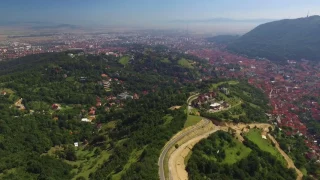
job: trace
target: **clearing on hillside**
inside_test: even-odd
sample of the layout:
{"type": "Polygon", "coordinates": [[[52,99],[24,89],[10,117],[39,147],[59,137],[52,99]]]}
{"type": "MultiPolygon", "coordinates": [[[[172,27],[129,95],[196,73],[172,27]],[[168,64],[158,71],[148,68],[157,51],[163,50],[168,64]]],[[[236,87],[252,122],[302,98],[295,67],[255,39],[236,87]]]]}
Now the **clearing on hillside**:
{"type": "Polygon", "coordinates": [[[201,141],[200,145],[197,145],[197,148],[201,147],[202,150],[207,153],[202,153],[202,156],[207,159],[215,161],[222,164],[233,164],[245,158],[249,155],[252,150],[249,148],[245,146],[239,141],[235,139],[229,134],[225,132],[221,131],[219,131],[209,137],[208,139],[201,141]]]}
{"type": "Polygon", "coordinates": [[[174,117],[169,114],[167,114],[167,115],[163,117],[164,123],[164,125],[166,125],[170,124],[173,119],[173,118],[174,117]]]}
{"type": "Polygon", "coordinates": [[[130,57],[126,56],[124,56],[120,58],[119,63],[123,65],[127,65],[129,62],[130,61],[130,57]]]}
{"type": "Polygon", "coordinates": [[[170,64],[172,62],[167,58],[165,58],[161,60],[161,62],[170,64]]]}
{"type": "Polygon", "coordinates": [[[126,163],[121,171],[116,173],[112,176],[112,179],[116,180],[120,180],[122,175],[126,172],[126,170],[130,168],[131,164],[132,164],[138,161],[139,160],[142,153],[144,149],[138,150],[135,149],[135,150],[131,152],[130,157],[127,163],[126,163]]]}
{"type": "Polygon", "coordinates": [[[188,60],[184,58],[183,58],[179,60],[178,63],[180,66],[186,68],[191,69],[195,68],[192,66],[192,61],[188,60]]]}
{"type": "Polygon", "coordinates": [[[193,115],[188,115],[188,117],[184,125],[184,128],[186,128],[190,126],[194,125],[201,121],[202,117],[193,115]]]}
{"type": "Polygon", "coordinates": [[[285,160],[278,150],[274,147],[269,139],[266,139],[262,138],[262,131],[259,129],[251,129],[246,135],[247,138],[254,143],[262,150],[270,153],[274,156],[281,162],[284,164],[286,164],[285,160]]]}

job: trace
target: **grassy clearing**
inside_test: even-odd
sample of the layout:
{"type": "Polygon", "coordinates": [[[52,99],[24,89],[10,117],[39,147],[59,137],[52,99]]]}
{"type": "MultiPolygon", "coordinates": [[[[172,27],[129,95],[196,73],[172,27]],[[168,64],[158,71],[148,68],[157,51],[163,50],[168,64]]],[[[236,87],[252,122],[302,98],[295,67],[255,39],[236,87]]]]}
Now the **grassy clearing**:
{"type": "Polygon", "coordinates": [[[261,130],[257,129],[252,129],[247,133],[246,137],[251,141],[257,145],[261,150],[271,153],[274,156],[280,161],[284,164],[286,164],[285,160],[278,150],[273,146],[270,140],[263,139],[261,134],[261,130]]]}
{"type": "Polygon", "coordinates": [[[184,128],[186,128],[190,126],[194,125],[201,121],[202,117],[198,116],[190,115],[189,114],[186,123],[185,121],[184,128]]]}
{"type": "Polygon", "coordinates": [[[251,149],[245,146],[240,142],[235,140],[232,141],[236,144],[235,145],[234,147],[226,147],[225,150],[226,157],[222,162],[222,163],[229,164],[233,164],[248,156],[250,154],[251,150],[251,149]]]}
{"type": "Polygon", "coordinates": [[[170,64],[172,62],[167,58],[165,58],[161,60],[161,62],[170,64]]]}
{"type": "Polygon", "coordinates": [[[231,98],[220,92],[218,92],[219,96],[221,96],[223,99],[225,101],[231,105],[232,106],[239,105],[239,104],[241,101],[241,99],[237,97],[231,97],[231,98]]]}
{"type": "Polygon", "coordinates": [[[9,95],[9,98],[7,98],[11,101],[15,101],[19,99],[19,97],[15,95],[15,93],[12,89],[6,88],[0,88],[0,93],[4,91],[8,94],[6,95],[9,95]]]}
{"type": "Polygon", "coordinates": [[[16,168],[11,168],[13,169],[5,170],[2,172],[4,173],[0,173],[0,179],[2,179],[4,175],[10,174],[14,174],[17,170],[16,168]]]}
{"type": "Polygon", "coordinates": [[[306,168],[301,168],[300,170],[303,174],[305,176],[309,175],[308,174],[306,168]]]}
{"type": "Polygon", "coordinates": [[[8,96],[8,100],[12,102],[12,103],[18,100],[19,99],[21,98],[19,97],[16,95],[15,95],[13,90],[5,88],[0,88],[0,93],[4,91],[8,94],[5,94],[8,96]]]}
{"type": "Polygon", "coordinates": [[[129,63],[130,57],[126,56],[122,56],[124,57],[120,58],[119,63],[123,65],[127,65],[129,63]]]}
{"type": "MultiPolygon", "coordinates": [[[[73,178],[74,180],[78,178],[83,177],[86,179],[89,179],[89,175],[94,172],[103,165],[104,162],[108,160],[111,155],[113,150],[105,150],[105,148],[108,149],[110,148],[107,146],[102,148],[98,147],[94,147],[90,148],[86,147],[81,147],[81,146],[75,149],[75,151],[77,159],[76,161],[71,161],[65,160],[63,161],[73,166],[71,173],[76,174],[73,178]]],[[[116,121],[111,121],[105,124],[103,124],[101,130],[103,132],[99,134],[103,134],[107,132],[111,129],[115,128],[118,121],[114,120],[116,121]]],[[[53,156],[56,156],[55,151],[63,150],[63,148],[58,146],[54,147],[52,147],[46,154],[53,156]]],[[[117,142],[117,144],[121,144],[125,142],[127,139],[123,139],[119,142],[117,142]]]]}
{"type": "Polygon", "coordinates": [[[217,158],[212,156],[206,155],[208,154],[204,154],[201,156],[205,158],[205,159],[217,162],[217,158]]]}
{"type": "Polygon", "coordinates": [[[183,58],[179,60],[178,63],[180,66],[186,68],[191,69],[195,68],[192,66],[192,61],[188,60],[184,58],[183,58]]]}
{"type": "Polygon", "coordinates": [[[200,116],[199,110],[195,108],[191,108],[193,109],[190,109],[189,114],[197,116],[200,116]]]}
{"type": "Polygon", "coordinates": [[[110,157],[111,153],[110,151],[102,151],[100,155],[96,156],[94,154],[95,149],[91,151],[87,151],[79,150],[77,152],[77,157],[78,155],[80,156],[82,160],[76,162],[76,164],[81,168],[74,169],[73,172],[75,172],[77,175],[72,179],[75,179],[79,177],[83,177],[87,179],[89,179],[89,175],[97,170],[103,163],[105,161],[110,157]]]}
{"type": "Polygon", "coordinates": [[[111,130],[115,128],[118,122],[119,121],[110,121],[110,122],[102,124],[102,126],[100,130],[99,129],[99,134],[107,136],[109,138],[108,134],[111,130]]]}
{"type": "Polygon", "coordinates": [[[164,121],[165,121],[164,124],[165,125],[166,125],[170,124],[173,119],[173,117],[171,115],[167,114],[167,115],[163,117],[164,121]]]}
{"type": "Polygon", "coordinates": [[[231,85],[235,85],[239,83],[239,81],[232,80],[227,82],[231,85]]]}
{"type": "MultiPolygon", "coordinates": [[[[107,161],[112,153],[111,149],[110,151],[102,150],[99,155],[95,155],[95,150],[96,152],[97,147],[92,149],[86,149],[83,147],[78,147],[75,152],[77,157],[77,161],[72,161],[64,160],[64,162],[73,166],[73,169],[70,171],[76,175],[72,178],[75,180],[79,177],[84,177],[85,179],[89,179],[89,175],[94,172],[102,165],[104,161],[107,161]]],[[[63,150],[63,148],[58,146],[54,147],[53,147],[48,151],[49,152],[42,155],[45,155],[56,156],[55,151],[63,150]]]]}
{"type": "MultiPolygon", "coordinates": [[[[230,117],[237,118],[239,118],[240,115],[246,115],[246,114],[243,110],[241,106],[242,102],[240,101],[236,104],[235,104],[230,107],[226,109],[224,109],[218,112],[215,112],[215,114],[221,116],[221,120],[226,121],[230,120],[230,117]],[[224,118],[223,115],[224,113],[228,113],[229,117],[228,118],[224,118]],[[239,111],[236,109],[240,109],[240,111],[239,111]]],[[[227,100],[224,101],[228,102],[227,100]]]]}
{"type": "Polygon", "coordinates": [[[214,152],[213,154],[202,154],[202,155],[205,159],[217,162],[221,164],[233,164],[245,158],[250,154],[252,150],[244,145],[239,141],[233,138],[232,137],[232,141],[229,142],[223,139],[219,138],[220,139],[216,139],[214,143],[212,141],[207,143],[211,145],[212,143],[213,145],[211,146],[217,147],[214,152]],[[225,155],[224,159],[220,159],[219,162],[217,157],[218,153],[222,153],[223,151],[225,154],[225,155]]]}
{"type": "Polygon", "coordinates": [[[225,81],[214,84],[212,84],[210,90],[216,90],[218,87],[219,86],[223,84],[228,83],[230,85],[235,85],[239,83],[239,81],[232,80],[230,81],[225,81]]]}
{"type": "Polygon", "coordinates": [[[129,138],[125,138],[123,139],[122,139],[116,142],[116,145],[119,146],[123,145],[123,143],[127,141],[129,138]]]}
{"type": "Polygon", "coordinates": [[[10,94],[8,99],[11,101],[15,102],[16,101],[19,99],[20,99],[20,97],[15,95],[16,94],[10,94]]]}
{"type": "Polygon", "coordinates": [[[128,161],[124,167],[123,166],[123,170],[118,173],[113,175],[112,178],[114,180],[120,180],[122,175],[123,174],[127,171],[126,170],[130,168],[131,164],[132,164],[138,161],[139,160],[142,153],[144,149],[138,150],[135,149],[135,150],[131,152],[130,157],[128,161]]]}
{"type": "Polygon", "coordinates": [[[113,90],[110,88],[105,89],[106,92],[111,92],[113,90]]]}
{"type": "Polygon", "coordinates": [[[116,126],[118,121],[111,121],[107,123],[102,126],[102,129],[114,129],[116,126]]]}
{"type": "Polygon", "coordinates": [[[243,113],[234,115],[231,115],[232,118],[239,118],[241,116],[245,116],[246,114],[244,111],[243,113]]]}
{"type": "Polygon", "coordinates": [[[51,147],[47,153],[42,154],[42,155],[46,155],[55,156],[55,151],[62,150],[63,150],[63,148],[59,146],[54,146],[56,147],[51,147]]]}
{"type": "Polygon", "coordinates": [[[76,79],[72,76],[68,77],[66,79],[67,82],[74,82],[75,80],[76,79]]]}
{"type": "Polygon", "coordinates": [[[12,94],[15,92],[11,89],[7,88],[0,88],[0,92],[4,91],[8,94],[12,94]]]}

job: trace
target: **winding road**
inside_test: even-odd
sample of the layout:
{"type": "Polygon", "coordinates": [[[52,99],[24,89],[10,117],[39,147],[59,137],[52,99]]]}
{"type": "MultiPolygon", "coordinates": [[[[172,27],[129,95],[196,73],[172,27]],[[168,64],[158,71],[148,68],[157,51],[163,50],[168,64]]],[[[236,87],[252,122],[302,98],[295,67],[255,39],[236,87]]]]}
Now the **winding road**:
{"type": "Polygon", "coordinates": [[[173,138],[166,144],[161,153],[159,159],[158,163],[159,167],[159,174],[160,180],[164,180],[166,179],[164,165],[165,160],[166,156],[167,155],[169,150],[177,144],[177,142],[181,140],[186,136],[190,134],[198,129],[211,123],[209,120],[205,119],[204,118],[205,123],[199,123],[194,126],[191,128],[180,134],[179,134],[173,138]]]}
{"type": "Polygon", "coordinates": [[[186,170],[186,164],[185,160],[186,158],[192,150],[194,146],[198,143],[203,139],[205,139],[217,131],[221,128],[212,124],[214,123],[211,123],[206,126],[198,130],[196,130],[193,134],[182,140],[182,144],[171,153],[169,159],[168,163],[169,173],[169,180],[187,180],[188,178],[188,173],[186,170]]]}
{"type": "MultiPolygon", "coordinates": [[[[191,127],[191,128],[184,132],[179,134],[179,133],[167,142],[163,149],[161,153],[158,161],[159,169],[159,174],[160,180],[164,180],[166,179],[164,165],[165,158],[168,152],[176,143],[182,139],[187,135],[191,133],[195,130],[201,128],[202,124],[198,123],[197,125],[191,127]]],[[[199,94],[198,93],[191,96],[187,99],[187,104],[188,106],[187,110],[187,114],[189,113],[191,102],[198,97],[199,94]]],[[[205,119],[205,125],[209,124],[210,122],[209,120],[205,119]]]]}
{"type": "MultiPolygon", "coordinates": [[[[250,124],[235,124],[231,123],[224,126],[207,128],[204,127],[209,127],[213,125],[210,120],[203,118],[199,123],[181,131],[168,141],[164,147],[161,153],[158,161],[159,169],[159,174],[160,180],[172,179],[176,179],[183,180],[188,179],[185,169],[184,159],[188,153],[192,149],[194,145],[202,139],[207,138],[211,134],[219,130],[228,131],[229,126],[230,127],[237,129],[237,133],[240,137],[240,130],[249,125],[251,128],[256,127],[263,129],[267,129],[272,126],[269,124],[258,124],[254,123],[250,124]],[[176,144],[183,139],[183,143],[176,149],[174,149],[176,144]],[[168,177],[166,179],[165,165],[168,165],[169,174],[167,175],[168,177]],[[186,141],[185,142],[186,138],[189,138],[189,134],[191,138],[186,141]],[[168,161],[169,162],[165,162],[167,157],[168,161]],[[196,134],[196,136],[192,136],[192,134],[196,134]],[[175,172],[173,175],[171,171],[175,172]],[[171,149],[171,154],[169,153],[171,149]],[[205,131],[202,130],[205,129],[205,131]]],[[[276,140],[268,133],[269,138],[275,143],[277,148],[284,157],[288,164],[288,168],[294,168],[298,175],[297,180],[301,180],[303,175],[299,169],[297,169],[292,161],[287,155],[286,153],[281,150],[276,140]]],[[[187,112],[189,112],[190,106],[191,101],[197,97],[197,93],[196,95],[190,96],[187,101],[188,105],[187,112]]]]}

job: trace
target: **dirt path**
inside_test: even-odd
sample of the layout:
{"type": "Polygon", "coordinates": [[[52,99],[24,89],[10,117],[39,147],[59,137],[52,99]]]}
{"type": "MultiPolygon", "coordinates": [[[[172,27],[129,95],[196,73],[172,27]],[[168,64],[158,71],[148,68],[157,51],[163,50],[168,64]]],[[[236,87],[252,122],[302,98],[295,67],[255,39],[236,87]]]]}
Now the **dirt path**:
{"type": "Polygon", "coordinates": [[[303,174],[299,169],[295,167],[294,163],[290,157],[281,149],[278,143],[273,136],[272,136],[268,133],[269,131],[269,127],[272,127],[273,129],[273,126],[269,124],[259,123],[245,124],[241,123],[237,124],[230,123],[225,126],[230,127],[236,130],[236,135],[239,136],[243,128],[246,128],[247,126],[251,126],[249,127],[252,128],[256,127],[263,130],[263,131],[267,133],[268,138],[275,144],[277,149],[281,154],[283,156],[287,163],[287,167],[290,168],[292,168],[296,170],[298,177],[297,175],[297,180],[302,180],[303,174]]]}
{"type": "Polygon", "coordinates": [[[292,168],[296,170],[297,174],[297,180],[302,180],[303,176],[303,173],[297,168],[296,167],[294,164],[294,163],[290,157],[281,149],[278,143],[274,138],[274,137],[269,134],[268,135],[268,136],[272,141],[275,145],[277,149],[282,155],[284,157],[288,164],[287,166],[288,168],[292,168]]]}
{"type": "Polygon", "coordinates": [[[21,98],[17,101],[16,101],[14,105],[16,105],[14,106],[20,110],[25,110],[25,107],[22,103],[23,99],[21,98]]]}

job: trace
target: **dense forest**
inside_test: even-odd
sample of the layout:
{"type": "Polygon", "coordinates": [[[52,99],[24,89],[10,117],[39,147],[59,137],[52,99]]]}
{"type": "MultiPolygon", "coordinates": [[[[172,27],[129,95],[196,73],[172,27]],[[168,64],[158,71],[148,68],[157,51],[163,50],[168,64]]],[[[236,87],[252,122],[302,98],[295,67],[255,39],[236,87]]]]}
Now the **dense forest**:
{"type": "Polygon", "coordinates": [[[216,36],[207,38],[207,41],[216,43],[217,44],[227,45],[228,44],[233,42],[239,38],[239,36],[237,35],[220,35],[216,36]]]}
{"type": "Polygon", "coordinates": [[[78,52],[51,53],[31,56],[0,63],[0,179],[7,179],[98,179],[158,179],[158,157],[163,146],[173,135],[183,128],[187,117],[185,112],[187,99],[191,93],[197,92],[204,93],[210,91],[213,84],[219,84],[213,91],[220,92],[222,88],[228,88],[230,92],[217,98],[236,98],[241,99],[241,103],[228,114],[218,114],[215,118],[223,120],[230,118],[234,121],[265,121],[264,111],[268,109],[266,100],[261,92],[244,82],[233,84],[224,83],[225,79],[217,79],[214,71],[208,71],[209,65],[204,61],[195,57],[175,52],[169,52],[165,47],[157,47],[153,49],[137,46],[122,57],[101,55],[97,56],[89,55],[78,52]],[[169,110],[173,106],[182,106],[176,110],[169,110]],[[212,77],[208,81],[203,77],[212,77]]]}
{"type": "Polygon", "coordinates": [[[187,165],[187,170],[189,174],[189,178],[193,180],[212,179],[268,179],[272,180],[276,179],[281,180],[296,179],[296,174],[294,169],[287,169],[284,165],[273,156],[270,153],[262,151],[258,146],[246,138],[243,143],[245,147],[237,145],[238,142],[228,133],[222,131],[218,131],[212,135],[207,139],[200,141],[200,143],[196,144],[187,165]],[[230,162],[226,160],[226,152],[229,149],[236,149],[233,154],[239,160],[235,162],[230,162]],[[243,152],[247,151],[250,153],[244,154],[243,152]]]}
{"type": "Polygon", "coordinates": [[[102,55],[96,56],[76,52],[57,53],[35,55],[0,63],[0,70],[0,179],[7,179],[129,179],[158,179],[158,168],[156,164],[162,147],[169,138],[182,128],[186,119],[185,106],[189,93],[196,90],[203,85],[197,80],[203,76],[215,76],[214,72],[208,72],[199,67],[207,67],[206,63],[200,59],[186,55],[173,52],[169,53],[164,48],[146,49],[133,49],[132,53],[120,58],[102,55]],[[169,108],[177,105],[182,106],[181,110],[170,110],[169,108]],[[83,122],[82,119],[89,120],[92,122],[83,122]],[[69,57],[69,53],[76,54],[69,57]]]}

